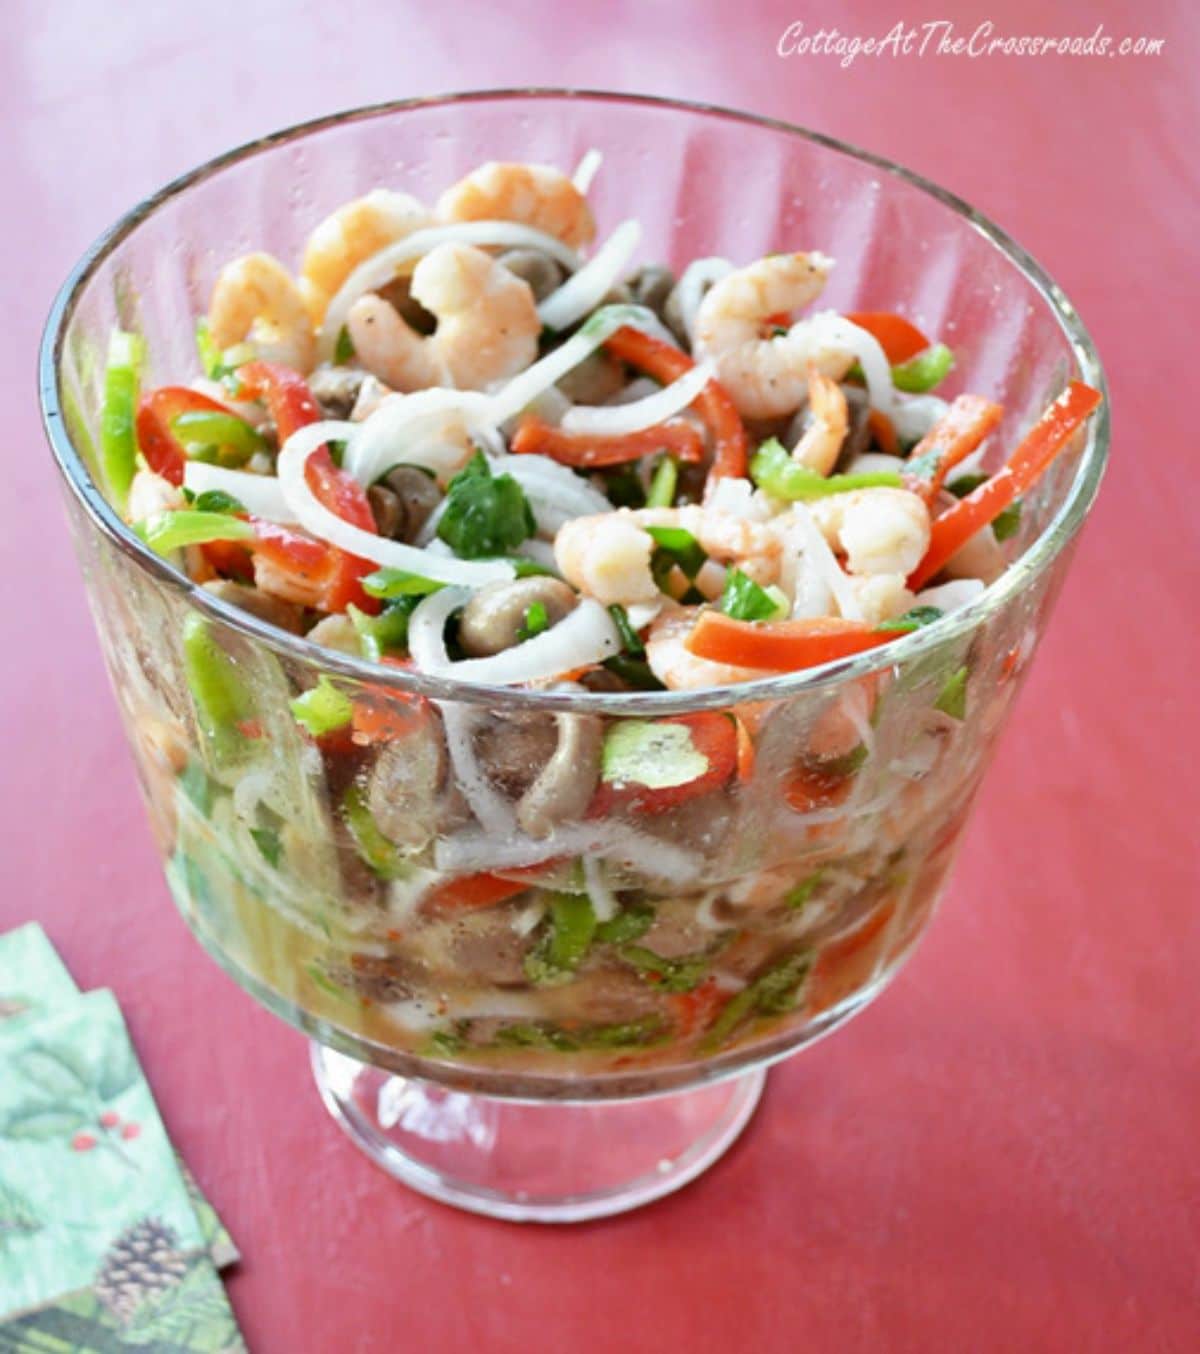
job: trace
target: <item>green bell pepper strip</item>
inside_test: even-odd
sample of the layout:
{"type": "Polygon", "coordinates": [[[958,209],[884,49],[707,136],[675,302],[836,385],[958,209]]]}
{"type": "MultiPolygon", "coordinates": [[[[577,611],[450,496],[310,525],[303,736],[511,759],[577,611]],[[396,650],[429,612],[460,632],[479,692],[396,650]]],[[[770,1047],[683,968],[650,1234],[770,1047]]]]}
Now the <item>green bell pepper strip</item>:
{"type": "Polygon", "coordinates": [[[234,467],[244,464],[255,453],[266,447],[266,442],[260,433],[244,420],[235,415],[206,410],[193,410],[178,414],[169,421],[170,430],[179,442],[186,446],[192,459],[205,459],[203,452],[212,448],[212,458],[220,464],[234,467]]]}
{"type": "Polygon", "coordinates": [[[672,456],[665,456],[655,469],[646,498],[646,506],[650,508],[672,507],[678,483],[678,462],[672,456]]]}
{"type": "Polygon", "coordinates": [[[965,720],[967,705],[967,686],[970,670],[964,665],[951,674],[944,684],[934,704],[934,708],[959,721],[965,720]]]}
{"type": "Polygon", "coordinates": [[[316,685],[289,703],[289,707],[295,718],[315,739],[344,727],[352,721],[354,711],[353,702],[334,686],[323,674],[316,685]]]}
{"type": "Polygon", "coordinates": [[[874,487],[903,487],[900,472],[885,471],[825,476],[797,462],[775,437],[763,443],[752,459],[750,470],[751,477],[757,486],[773,497],[789,501],[804,501],[858,489],[874,487]]]}
{"type": "Polygon", "coordinates": [[[936,343],[904,363],[893,365],[891,369],[893,383],[897,389],[907,393],[924,393],[933,389],[948,375],[954,364],[953,352],[945,344],[936,343]]]}
{"type": "Polygon", "coordinates": [[[376,875],[386,880],[395,879],[403,873],[396,846],[380,829],[367,804],[365,796],[360,786],[352,784],[343,795],[342,804],[343,817],[360,857],[376,875]]]}
{"type": "Polygon", "coordinates": [[[190,509],[177,509],[158,512],[136,524],[135,531],[157,553],[165,556],[183,547],[215,541],[238,541],[252,539],[256,533],[248,522],[224,512],[199,511],[190,509]]]}
{"type": "Polygon", "coordinates": [[[582,894],[555,893],[550,906],[549,927],[536,947],[526,956],[525,969],[531,981],[545,985],[565,981],[583,959],[591,945],[596,932],[597,920],[589,898],[582,894]]]}
{"type": "Polygon", "coordinates": [[[218,763],[231,760],[245,749],[246,739],[242,726],[254,719],[254,703],[236,663],[214,639],[207,623],[199,614],[191,613],[184,622],[182,641],[184,671],[202,735],[218,763]]]}
{"type": "Polygon", "coordinates": [[[797,993],[812,966],[812,955],[806,951],[791,957],[754,980],[727,1003],[711,1026],[701,1046],[702,1051],[712,1051],[722,1046],[742,1023],[752,1015],[782,1014],[794,1006],[797,993]]]}
{"type": "Polygon", "coordinates": [[[123,514],[126,508],[130,486],[136,470],[137,444],[135,421],[141,370],[146,358],[146,344],[141,336],[127,331],[115,330],[110,339],[99,430],[100,467],[103,480],[114,506],[123,514]]]}

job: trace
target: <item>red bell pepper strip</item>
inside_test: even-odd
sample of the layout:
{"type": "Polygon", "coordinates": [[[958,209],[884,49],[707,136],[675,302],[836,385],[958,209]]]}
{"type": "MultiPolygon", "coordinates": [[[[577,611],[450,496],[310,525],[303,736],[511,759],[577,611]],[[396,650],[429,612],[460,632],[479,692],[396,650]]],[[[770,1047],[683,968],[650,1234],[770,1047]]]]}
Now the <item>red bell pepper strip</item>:
{"type": "MultiPolygon", "coordinates": [[[[349,554],[333,546],[290,535],[303,543],[281,551],[279,537],[261,539],[255,553],[263,551],[273,567],[286,573],[294,561],[304,578],[315,578],[320,583],[325,611],[343,611],[351,602],[368,614],[376,614],[381,604],[363,591],[360,580],[377,567],[374,563],[349,554]],[[308,546],[318,546],[326,554],[319,564],[308,546]]],[[[263,399],[276,426],[281,446],[299,429],[323,418],[321,411],[302,376],[284,365],[255,361],[238,367],[239,399],[263,399]]],[[[375,520],[364,490],[353,478],[334,464],[327,447],[321,446],[308,457],[304,468],[309,488],[325,507],[358,529],[376,534],[375,520]]]]}
{"type": "Polygon", "coordinates": [[[703,439],[694,426],[681,419],[669,420],[653,427],[626,434],[609,436],[564,432],[534,417],[523,420],[511,444],[511,452],[518,454],[543,454],[564,465],[581,468],[602,468],[626,463],[656,452],[665,451],[686,462],[699,462],[703,457],[703,439]]]}
{"type": "Polygon", "coordinates": [[[780,672],[815,666],[859,653],[897,638],[899,632],[879,630],[862,622],[828,617],[769,622],[740,621],[715,610],[704,610],[700,615],[685,641],[685,648],[698,657],[723,664],[780,672]]]}
{"type": "Polygon", "coordinates": [[[930,341],[916,326],[899,314],[888,312],[851,312],[844,317],[850,322],[872,334],[880,344],[890,365],[902,364],[930,346],[930,341]]]}
{"type": "Polygon", "coordinates": [[[999,471],[935,520],[932,526],[930,543],[925,555],[907,581],[907,585],[913,592],[923,587],[970,538],[985,527],[1033,485],[1104,397],[1099,392],[1081,382],[1071,381],[1063,393],[1052,403],[999,471]]]}
{"type": "Polygon", "coordinates": [[[883,452],[892,455],[899,455],[900,449],[895,427],[891,418],[880,410],[870,409],[867,418],[869,428],[874,439],[883,452]]]}
{"type": "Polygon", "coordinates": [[[600,782],[588,808],[588,818],[601,817],[622,809],[650,815],[662,812],[723,787],[734,773],[738,760],[738,738],[734,721],[725,713],[705,712],[693,715],[666,716],[654,721],[654,725],[681,725],[687,728],[693,748],[706,763],[704,771],[692,779],[680,784],[660,786],[649,785],[635,780],[600,782]]]}
{"type": "Polygon", "coordinates": [[[1003,407],[977,395],[965,394],[957,397],[944,414],[913,449],[902,472],[905,487],[917,494],[929,505],[934,502],[950,469],[974,452],[1001,420],[1003,407]]]}
{"type": "Polygon", "coordinates": [[[183,485],[187,457],[185,450],[171,429],[171,422],[181,414],[196,412],[216,413],[228,417],[236,417],[228,407],[198,392],[185,387],[165,386],[157,389],[142,398],[138,407],[135,426],[139,448],[149,468],[176,486],[183,485]]]}
{"type": "Polygon", "coordinates": [[[492,906],[516,896],[535,886],[537,879],[561,865],[561,859],[555,858],[524,870],[510,872],[514,877],[519,873],[524,878],[506,877],[489,872],[482,872],[450,878],[437,885],[426,894],[424,901],[443,908],[478,908],[492,906]]]}
{"type": "MultiPolygon", "coordinates": [[[[713,435],[714,453],[708,476],[709,489],[721,477],[744,477],[747,473],[747,433],[733,401],[717,380],[710,380],[695,400],[696,407],[713,435]]],[[[629,326],[617,330],[604,345],[616,357],[639,369],[664,385],[672,383],[694,367],[693,359],[668,343],[629,326]]]]}

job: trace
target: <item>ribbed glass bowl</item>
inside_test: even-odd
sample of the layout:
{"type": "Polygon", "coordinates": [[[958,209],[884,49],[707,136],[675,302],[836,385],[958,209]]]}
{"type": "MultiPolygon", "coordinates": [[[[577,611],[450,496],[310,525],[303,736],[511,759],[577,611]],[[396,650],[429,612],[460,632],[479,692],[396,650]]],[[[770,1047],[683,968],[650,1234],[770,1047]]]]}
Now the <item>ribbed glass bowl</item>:
{"type": "Polygon", "coordinates": [[[255,996],[329,1048],[389,1072],[487,1096],[578,1102],[617,1099],[695,1086],[785,1055],[844,1021],[881,990],[923,932],[946,882],[975,794],[1066,569],[1070,545],[1098,489],[1109,437],[1105,410],[1026,500],[1008,571],[974,603],[933,627],[829,669],[696,693],[597,695],[459,686],[317,648],[220,602],[145,548],[105,501],[92,476],[107,336],[118,325],[146,336],[149,386],[198,375],[192,335],[219,266],[241,252],[264,248],[295,267],[312,226],[345,200],[382,185],[429,200],[486,159],[543,161],[569,169],[592,147],[605,157],[590,194],[602,233],[631,214],[645,229],[639,259],[680,268],[697,255],[724,255],[740,264],[774,251],[818,248],[837,259],[822,307],[899,311],[953,347],[957,364],[941,395],[973,390],[1005,404],[1000,457],[1071,377],[1104,388],[1098,357],[1070,305],[1033,259],[964,203],[904,170],[810,132],[728,111],[620,95],[519,91],[414,101],[361,110],[289,130],[216,159],[135,208],[77,266],[53,306],[40,373],[45,414],[96,621],[174,897],[204,946],[255,996]],[[528,735],[530,765],[556,718],[612,722],[718,710],[735,716],[756,741],[754,764],[713,795],[651,818],[617,811],[564,829],[560,855],[476,822],[448,821],[440,802],[413,808],[414,839],[424,843],[399,879],[383,881],[366,869],[345,832],[343,786],[291,715],[288,702],[320,680],[399,715],[423,697],[435,740],[443,724],[528,735]],[[582,858],[599,865],[623,909],[655,909],[654,925],[636,943],[670,961],[705,956],[709,975],[693,988],[600,943],[565,982],[531,985],[522,958],[538,941],[538,908],[551,893],[578,889],[582,858]],[[251,691],[254,748],[222,765],[202,727],[186,681],[181,636],[202,624],[251,691]],[[491,908],[457,909],[429,903],[428,890],[450,875],[487,871],[530,887],[491,908]],[[795,781],[816,752],[854,773],[800,796],[795,781]],[[269,819],[283,847],[268,861],[251,830],[269,819]],[[947,714],[943,695],[953,678],[964,694],[961,708],[947,714]]]}

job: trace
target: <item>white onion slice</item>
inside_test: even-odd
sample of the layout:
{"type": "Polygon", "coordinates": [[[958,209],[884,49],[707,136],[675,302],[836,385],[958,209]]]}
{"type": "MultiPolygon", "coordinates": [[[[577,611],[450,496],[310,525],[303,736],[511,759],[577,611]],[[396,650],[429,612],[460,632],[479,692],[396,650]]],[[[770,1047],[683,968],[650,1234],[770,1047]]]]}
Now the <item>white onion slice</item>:
{"type": "Polygon", "coordinates": [[[564,330],[600,305],[605,297],[622,276],[629,260],[641,239],[641,226],[635,219],[628,219],[617,226],[593,257],[538,305],[538,315],[544,325],[556,331],[564,330]]]}
{"type": "Polygon", "coordinates": [[[429,673],[443,670],[449,663],[444,637],[445,627],[451,615],[469,600],[470,594],[467,589],[460,587],[447,587],[425,597],[411,613],[408,630],[408,644],[411,657],[418,668],[429,673]]]}
{"type": "Polygon", "coordinates": [[[852,587],[806,505],[800,501],[792,505],[791,515],[794,526],[795,538],[805,565],[815,570],[832,595],[843,619],[862,620],[862,614],[852,587]]]}
{"type": "Polygon", "coordinates": [[[581,158],[572,176],[572,184],[580,194],[586,195],[603,161],[603,153],[595,148],[590,148],[581,158]]]}
{"type": "MultiPolygon", "coordinates": [[[[903,442],[915,442],[924,437],[949,408],[947,402],[934,395],[920,395],[904,400],[897,400],[891,414],[897,437],[903,442]]],[[[957,473],[966,473],[959,467],[957,473]]]]}
{"type": "Polygon", "coordinates": [[[632,433],[661,424],[690,406],[715,374],[715,366],[709,361],[697,365],[675,381],[645,398],[629,403],[601,406],[575,406],[562,418],[562,427],[566,432],[602,436],[617,436],[632,433]]]}
{"type": "Polygon", "coordinates": [[[654,621],[662,610],[665,604],[665,600],[660,602],[640,603],[633,603],[626,606],[626,612],[630,623],[634,630],[640,631],[654,621]]]}
{"type": "Polygon", "coordinates": [[[550,542],[534,538],[526,541],[519,548],[517,552],[518,556],[529,560],[557,574],[558,566],[553,547],[550,542]]]}
{"type": "Polygon", "coordinates": [[[583,856],[583,869],[584,879],[594,915],[599,922],[606,922],[616,916],[620,909],[619,901],[607,882],[601,860],[590,854],[583,856]]]}
{"type": "Polygon", "coordinates": [[[825,311],[800,321],[790,332],[803,329],[809,332],[818,350],[839,350],[853,355],[861,366],[866,383],[869,401],[872,408],[891,418],[896,403],[890,365],[882,347],[874,336],[836,312],[825,311]]]}
{"type": "Polygon", "coordinates": [[[353,271],[330,301],[318,337],[318,360],[328,361],[332,359],[339,335],[354,303],[360,296],[379,289],[394,280],[403,265],[418,259],[443,243],[456,242],[478,246],[529,247],[548,254],[573,272],[581,266],[578,254],[552,235],[512,221],[481,220],[454,223],[417,230],[370,256],[353,271]]]}
{"type": "Polygon", "coordinates": [[[719,257],[707,257],[695,260],[685,269],[678,282],[678,299],[681,323],[690,341],[694,338],[696,316],[707,289],[733,271],[733,265],[729,260],[719,257]]]}
{"type": "Polygon", "coordinates": [[[521,486],[529,501],[540,531],[551,535],[572,518],[612,511],[612,505],[605,496],[569,469],[538,453],[506,457],[493,464],[494,473],[509,473],[521,486]]]}
{"type": "Polygon", "coordinates": [[[982,580],[974,578],[956,579],[936,587],[926,589],[917,594],[914,600],[914,606],[933,606],[944,612],[951,612],[971,603],[985,590],[986,585],[982,580]]]}
{"type": "MultiPolygon", "coordinates": [[[[593,599],[585,598],[560,622],[521,644],[491,656],[445,663],[431,670],[439,675],[452,677],[456,680],[498,685],[511,685],[555,678],[578,668],[598,663],[620,651],[620,642],[613,621],[606,609],[593,599]]],[[[417,615],[415,611],[409,625],[410,650],[420,666],[425,666],[418,657],[412,631],[417,615]]]]}
{"type": "Polygon", "coordinates": [[[434,388],[407,394],[390,394],[367,419],[357,426],[358,431],[346,450],[344,468],[364,485],[372,483],[393,466],[401,462],[427,468],[442,482],[462,468],[471,455],[464,436],[489,426],[490,400],[479,392],[434,388]]]}
{"type": "Polygon", "coordinates": [[[316,536],[355,556],[370,560],[382,566],[408,571],[443,583],[477,586],[514,577],[514,568],[504,561],[472,561],[438,556],[419,548],[388,539],[350,524],[320,503],[307,484],[304,467],[310,454],[329,440],[346,436],[345,429],[355,430],[355,426],[331,421],[307,425],[292,435],[280,452],[277,463],[278,478],[286,502],[299,524],[316,536]]]}
{"type": "Polygon", "coordinates": [[[236,498],[250,514],[276,523],[291,523],[297,520],[285,500],[279,481],[273,476],[255,474],[195,461],[188,461],[185,468],[184,485],[196,495],[211,491],[222,491],[236,498]]]}
{"type": "Polygon", "coordinates": [[[496,870],[527,868],[557,858],[593,855],[616,864],[630,866],[648,877],[683,883],[698,877],[703,865],[698,854],[662,838],[640,833],[621,822],[579,823],[554,830],[548,837],[535,839],[516,832],[501,841],[471,828],[439,839],[434,846],[434,866],[444,871],[462,872],[484,868],[496,870]]]}

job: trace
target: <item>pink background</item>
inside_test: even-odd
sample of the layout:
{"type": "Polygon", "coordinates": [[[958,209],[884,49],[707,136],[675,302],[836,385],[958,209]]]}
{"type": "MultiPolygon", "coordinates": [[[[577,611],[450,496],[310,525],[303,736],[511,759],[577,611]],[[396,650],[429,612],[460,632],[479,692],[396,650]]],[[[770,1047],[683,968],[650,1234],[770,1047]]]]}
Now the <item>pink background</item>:
{"type": "Polygon", "coordinates": [[[236,1234],[246,1258],[230,1289],[251,1348],[268,1354],[409,1349],[561,1350],[1194,1350],[1200,1342],[1200,1099],[1196,727],[1198,549],[1193,356],[1197,266],[1197,15],[1180,3],[898,5],[894,4],[682,3],[381,3],[122,3],[16,0],[0,52],[6,314],[0,344],[8,392],[3,529],[3,882],[0,924],[41,917],[81,984],[115,988],[172,1132],[236,1234]],[[97,651],[35,412],[34,344],[53,291],[82,249],[125,207],[182,170],[248,137],[337,108],[411,94],[523,83],[580,84],[708,99],[807,124],[896,158],[961,193],[1015,234],[1061,282],[1097,338],[1112,380],[1116,435],[1112,468],[1055,619],[979,807],[947,906],[920,953],[883,1001],[834,1039],[777,1071],[755,1125],[722,1165],[683,1194],[639,1214],[566,1232],[517,1228],[457,1214],[413,1195],[375,1171],[330,1124],[310,1087],[302,1038],[257,1008],[201,955],[167,900],[97,651]],[[865,35],[954,9],[962,33],[989,16],[1000,31],[1165,36],[1165,54],[1146,59],[862,59],[846,70],[832,58],[777,58],[774,45],[791,18],[865,35]]]}

